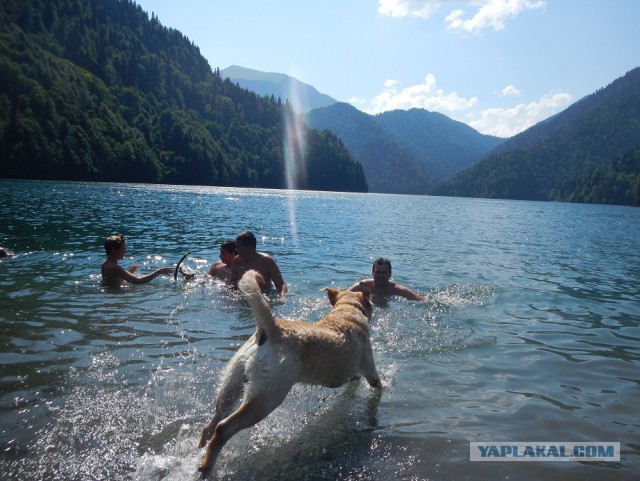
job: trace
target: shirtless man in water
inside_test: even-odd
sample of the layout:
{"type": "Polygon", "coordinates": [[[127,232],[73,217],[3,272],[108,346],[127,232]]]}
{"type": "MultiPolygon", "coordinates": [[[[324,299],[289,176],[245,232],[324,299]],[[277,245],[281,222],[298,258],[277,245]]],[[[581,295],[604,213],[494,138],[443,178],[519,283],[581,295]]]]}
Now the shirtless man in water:
{"type": "Polygon", "coordinates": [[[213,277],[218,278],[228,283],[231,281],[233,264],[237,255],[235,242],[231,240],[227,240],[222,243],[220,250],[220,260],[216,261],[209,269],[208,274],[213,277]]]}
{"type": "Polygon", "coordinates": [[[127,270],[118,264],[118,260],[123,259],[126,253],[126,238],[122,235],[114,235],[107,238],[105,242],[105,250],[108,258],[101,264],[101,271],[104,284],[114,286],[119,286],[125,281],[134,284],[138,284],[147,283],[159,275],[164,274],[172,274],[174,269],[171,267],[166,267],[160,268],[151,273],[144,276],[138,276],[133,273],[138,269],[139,265],[133,265],[127,270]]]}
{"type": "Polygon", "coordinates": [[[371,295],[386,298],[393,296],[400,296],[410,300],[424,300],[424,297],[414,292],[408,288],[390,279],[392,271],[391,262],[387,259],[383,258],[379,258],[374,261],[372,269],[372,279],[366,279],[358,282],[349,288],[350,291],[361,292],[370,292],[371,295]]]}
{"type": "Polygon", "coordinates": [[[232,282],[235,287],[246,271],[253,269],[260,273],[266,282],[261,287],[263,292],[269,291],[274,284],[281,300],[284,300],[287,290],[287,286],[283,279],[279,268],[274,259],[270,255],[256,251],[257,242],[253,233],[249,231],[245,231],[237,236],[236,241],[236,251],[238,255],[234,260],[232,270],[232,282]]]}

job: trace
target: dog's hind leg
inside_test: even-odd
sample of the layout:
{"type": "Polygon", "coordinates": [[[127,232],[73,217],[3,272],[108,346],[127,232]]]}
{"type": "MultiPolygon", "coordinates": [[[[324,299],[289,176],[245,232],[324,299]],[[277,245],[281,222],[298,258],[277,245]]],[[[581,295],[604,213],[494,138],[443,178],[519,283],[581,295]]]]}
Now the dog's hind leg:
{"type": "Polygon", "coordinates": [[[211,469],[222,448],[237,432],[255,425],[266,417],[282,403],[288,391],[280,396],[274,398],[273,393],[250,399],[244,401],[238,410],[218,423],[213,436],[199,465],[199,471],[204,475],[211,469]]]}
{"type": "Polygon", "coordinates": [[[220,421],[231,414],[243,396],[245,385],[245,374],[244,372],[245,364],[239,360],[235,360],[227,369],[216,397],[216,401],[214,415],[210,422],[204,428],[198,446],[200,448],[204,447],[209,440],[213,435],[217,426],[220,421]]]}

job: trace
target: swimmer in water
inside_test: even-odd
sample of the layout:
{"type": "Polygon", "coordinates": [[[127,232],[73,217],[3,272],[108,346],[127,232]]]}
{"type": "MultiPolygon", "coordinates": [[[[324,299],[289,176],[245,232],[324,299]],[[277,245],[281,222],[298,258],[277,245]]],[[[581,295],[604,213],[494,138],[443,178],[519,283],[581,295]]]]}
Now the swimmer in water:
{"type": "Polygon", "coordinates": [[[139,276],[133,273],[138,269],[139,265],[133,265],[127,270],[118,264],[118,260],[123,259],[127,251],[126,238],[122,235],[112,235],[106,239],[104,244],[107,257],[101,265],[101,271],[104,284],[114,286],[119,286],[125,281],[134,284],[142,284],[148,282],[162,274],[173,274],[173,267],[162,267],[144,276],[139,276]]]}
{"type": "Polygon", "coordinates": [[[283,279],[279,268],[273,257],[265,253],[256,251],[257,241],[254,234],[247,230],[236,237],[236,251],[238,255],[233,262],[231,282],[235,287],[246,271],[254,269],[261,274],[265,282],[260,286],[263,292],[270,291],[273,284],[279,295],[280,300],[283,301],[287,292],[287,286],[283,279]]]}
{"type": "Polygon", "coordinates": [[[384,298],[395,296],[399,296],[411,300],[424,300],[424,297],[414,292],[408,288],[390,279],[392,271],[391,262],[385,258],[379,258],[374,261],[372,269],[372,278],[359,281],[348,289],[355,292],[368,292],[373,296],[384,298]]]}
{"type": "Polygon", "coordinates": [[[236,243],[232,240],[227,240],[220,246],[220,260],[217,261],[209,268],[208,275],[222,280],[227,283],[231,283],[233,265],[234,261],[237,256],[236,247],[236,243]]]}

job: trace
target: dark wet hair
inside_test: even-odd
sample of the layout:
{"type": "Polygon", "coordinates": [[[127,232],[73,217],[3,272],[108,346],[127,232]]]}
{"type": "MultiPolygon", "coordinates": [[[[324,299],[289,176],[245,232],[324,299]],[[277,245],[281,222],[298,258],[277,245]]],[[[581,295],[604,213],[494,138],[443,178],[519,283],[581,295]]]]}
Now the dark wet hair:
{"type": "Polygon", "coordinates": [[[120,234],[110,236],[106,239],[104,245],[107,256],[114,249],[120,248],[126,240],[124,236],[120,234]]]}
{"type": "Polygon", "coordinates": [[[231,240],[225,240],[221,245],[221,250],[224,250],[230,253],[231,253],[235,252],[236,246],[236,245],[235,241],[231,240]]]}
{"type": "Polygon", "coordinates": [[[375,268],[375,266],[377,266],[388,265],[390,273],[392,272],[392,268],[391,263],[389,259],[380,257],[374,261],[372,268],[372,273],[375,268]]]}
{"type": "Polygon", "coordinates": [[[239,234],[236,238],[236,243],[245,246],[249,246],[256,250],[257,242],[255,235],[250,231],[246,231],[239,234]]]}

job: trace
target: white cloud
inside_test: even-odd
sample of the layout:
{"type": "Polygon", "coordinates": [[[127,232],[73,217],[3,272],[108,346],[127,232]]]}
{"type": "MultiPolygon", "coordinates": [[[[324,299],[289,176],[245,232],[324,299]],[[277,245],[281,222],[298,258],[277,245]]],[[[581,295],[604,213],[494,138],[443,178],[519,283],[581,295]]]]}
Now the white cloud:
{"type": "MultiPolygon", "coordinates": [[[[490,108],[483,110],[473,110],[480,103],[477,97],[465,98],[454,92],[447,93],[442,89],[437,88],[436,77],[432,74],[427,74],[423,83],[407,87],[401,89],[398,81],[385,82],[386,88],[372,99],[355,98],[349,99],[349,103],[360,110],[372,115],[391,110],[408,110],[412,108],[418,108],[441,113],[451,118],[465,123],[483,134],[504,137],[511,137],[565,109],[573,100],[570,94],[562,92],[551,92],[530,103],[523,103],[507,108],[490,108]]],[[[506,95],[513,95],[520,92],[514,87],[510,85],[501,91],[506,95]]]]}
{"type": "Polygon", "coordinates": [[[537,101],[526,103],[522,103],[510,108],[492,108],[477,112],[471,112],[465,115],[465,119],[457,119],[466,123],[478,131],[484,134],[502,137],[510,137],[517,134],[563,110],[571,104],[573,98],[570,94],[562,92],[554,92],[544,95],[537,101]]]}
{"type": "Polygon", "coordinates": [[[390,110],[418,108],[441,112],[448,115],[471,108],[477,103],[477,98],[466,99],[460,96],[456,92],[446,93],[441,89],[436,89],[436,78],[432,73],[425,76],[424,83],[399,89],[395,89],[400,85],[396,80],[387,89],[372,99],[368,107],[363,109],[366,113],[374,114],[390,110]]]}
{"type": "Polygon", "coordinates": [[[390,79],[384,82],[384,87],[387,89],[393,89],[400,84],[400,80],[390,79]]]}
{"type": "Polygon", "coordinates": [[[445,21],[450,29],[463,32],[470,33],[487,28],[492,28],[496,31],[504,30],[506,20],[516,17],[525,10],[543,8],[546,3],[542,0],[537,1],[525,0],[488,0],[480,2],[470,2],[472,5],[481,4],[481,6],[473,16],[467,20],[462,19],[465,13],[462,9],[453,10],[446,18],[445,21]]]}
{"type": "Polygon", "coordinates": [[[379,0],[379,5],[378,10],[381,14],[393,17],[398,17],[411,16],[420,17],[427,20],[439,7],[442,2],[441,0],[379,0]]]}
{"type": "MultiPolygon", "coordinates": [[[[458,0],[457,4],[467,5],[467,9],[475,10],[466,20],[467,10],[460,8],[453,10],[446,16],[445,21],[449,29],[460,32],[471,33],[490,27],[496,31],[504,30],[507,20],[514,18],[526,10],[543,8],[546,4],[546,0],[458,0]]],[[[378,12],[383,15],[394,17],[401,17],[410,16],[428,19],[441,7],[448,3],[443,0],[379,0],[378,12]]]]}
{"type": "Polygon", "coordinates": [[[519,89],[512,85],[507,85],[507,86],[503,88],[501,92],[503,96],[520,96],[521,93],[519,89]]]}

